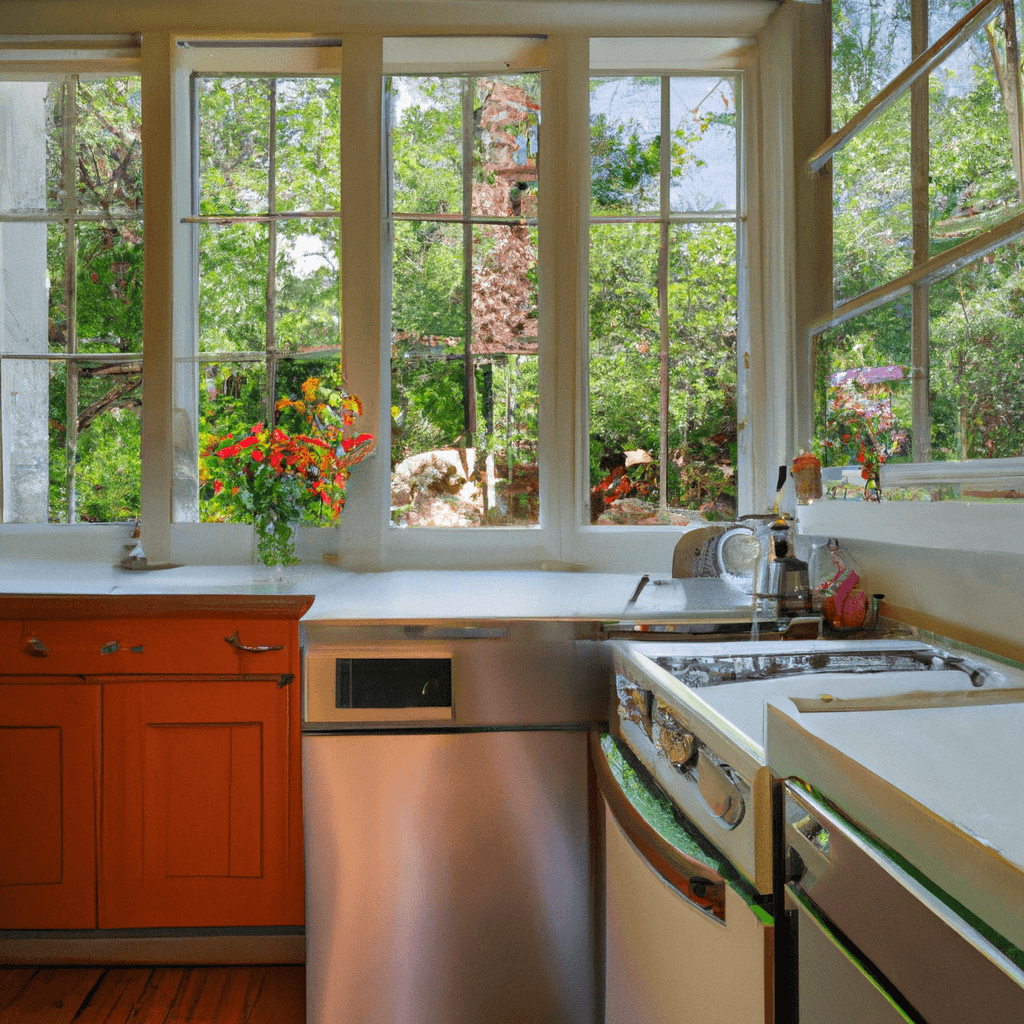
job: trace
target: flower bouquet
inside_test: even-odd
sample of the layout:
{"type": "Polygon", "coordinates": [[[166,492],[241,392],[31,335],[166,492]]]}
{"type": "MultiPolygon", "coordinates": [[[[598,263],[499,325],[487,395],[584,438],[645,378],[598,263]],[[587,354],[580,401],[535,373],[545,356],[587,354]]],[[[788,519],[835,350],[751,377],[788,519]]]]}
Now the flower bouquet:
{"type": "Polygon", "coordinates": [[[375,440],[371,434],[345,435],[363,409],[358,397],[328,387],[319,377],[310,377],[301,385],[301,397],[280,399],[276,404],[277,425],[268,426],[259,421],[244,435],[208,436],[200,456],[200,484],[213,487],[208,509],[214,519],[253,521],[257,556],[267,565],[297,563],[294,528],[301,522],[335,523],[343,507],[350,468],[373,451],[375,440]]]}

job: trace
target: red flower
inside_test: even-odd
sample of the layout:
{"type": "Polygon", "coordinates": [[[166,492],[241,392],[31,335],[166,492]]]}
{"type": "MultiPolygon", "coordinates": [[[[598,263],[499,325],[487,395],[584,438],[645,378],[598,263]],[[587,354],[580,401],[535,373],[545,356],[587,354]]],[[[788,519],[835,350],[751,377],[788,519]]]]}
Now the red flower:
{"type": "Polygon", "coordinates": [[[242,450],[242,445],[236,444],[223,449],[218,453],[218,457],[222,459],[228,458],[236,454],[242,450]]]}
{"type": "Polygon", "coordinates": [[[842,439],[845,443],[846,442],[850,441],[851,437],[849,434],[844,434],[842,435],[842,439]]]}
{"type": "Polygon", "coordinates": [[[263,429],[263,423],[256,423],[251,429],[251,434],[256,434],[260,433],[263,429]]]}
{"type": "Polygon", "coordinates": [[[862,479],[869,480],[871,479],[871,473],[868,468],[864,468],[861,472],[862,479]]]}
{"type": "Polygon", "coordinates": [[[263,460],[264,456],[263,450],[259,448],[255,448],[251,453],[253,461],[260,462],[263,460]]]}
{"type": "Polygon", "coordinates": [[[861,463],[865,463],[865,454],[863,450],[857,455],[857,461],[861,463]]]}
{"type": "Polygon", "coordinates": [[[214,485],[214,493],[219,494],[223,489],[223,483],[219,480],[215,480],[214,485]]]}

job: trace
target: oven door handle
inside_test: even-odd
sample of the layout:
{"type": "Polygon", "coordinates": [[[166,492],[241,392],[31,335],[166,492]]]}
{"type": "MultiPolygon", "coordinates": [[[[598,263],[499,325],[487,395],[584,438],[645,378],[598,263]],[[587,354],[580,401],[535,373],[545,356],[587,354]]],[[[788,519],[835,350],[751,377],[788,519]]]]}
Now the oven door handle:
{"type": "Polygon", "coordinates": [[[739,788],[726,772],[710,758],[702,748],[698,748],[696,760],[684,769],[684,775],[695,788],[703,804],[719,826],[726,830],[731,830],[737,827],[742,820],[745,812],[745,802],[739,788]]]}

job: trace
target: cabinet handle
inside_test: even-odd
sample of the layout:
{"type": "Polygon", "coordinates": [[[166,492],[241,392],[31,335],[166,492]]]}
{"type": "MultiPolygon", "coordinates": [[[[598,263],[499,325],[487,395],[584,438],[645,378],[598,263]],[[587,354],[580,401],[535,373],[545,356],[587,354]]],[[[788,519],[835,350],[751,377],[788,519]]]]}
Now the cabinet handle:
{"type": "Polygon", "coordinates": [[[275,646],[249,646],[242,643],[239,637],[239,632],[237,629],[231,636],[225,637],[225,641],[233,647],[239,650],[251,653],[260,653],[283,650],[285,645],[275,646]]]}
{"type": "Polygon", "coordinates": [[[25,642],[24,648],[31,656],[44,657],[49,654],[49,649],[40,639],[33,635],[30,635],[25,642]]]}

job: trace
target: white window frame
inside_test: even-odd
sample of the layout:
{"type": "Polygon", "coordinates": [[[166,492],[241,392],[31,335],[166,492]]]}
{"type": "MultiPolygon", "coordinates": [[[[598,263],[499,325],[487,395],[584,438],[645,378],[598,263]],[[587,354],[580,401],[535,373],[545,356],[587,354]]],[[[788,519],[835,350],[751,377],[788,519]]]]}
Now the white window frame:
{"type": "MultiPolygon", "coordinates": [[[[1024,458],[1001,458],[960,462],[919,462],[881,466],[882,503],[821,501],[799,509],[802,532],[859,540],[935,548],[1024,553],[1024,502],[981,504],[969,500],[933,502],[885,502],[883,493],[887,487],[926,485],[931,482],[983,485],[987,481],[1024,477],[1024,458]]],[[[941,37],[915,56],[908,66],[827,139],[807,159],[807,172],[817,174],[837,152],[921,79],[963,45],[984,24],[1002,10],[1002,0],[981,0],[941,37]]],[[[832,311],[813,320],[806,328],[806,346],[809,351],[815,335],[940,278],[1003,244],[1024,237],[1024,215],[1020,215],[940,255],[925,260],[904,275],[862,295],[836,304],[832,311]]],[[[920,436],[931,427],[927,413],[928,353],[915,341],[914,363],[926,372],[913,374],[915,452],[929,447],[927,437],[920,436]]]]}
{"type": "MultiPolygon", "coordinates": [[[[0,70],[7,81],[63,81],[72,92],[72,103],[79,78],[127,76],[141,77],[141,51],[139,38],[133,34],[120,36],[56,37],[43,41],[28,37],[20,37],[5,43],[0,40],[0,70]]],[[[74,521],[72,502],[68,507],[68,518],[61,528],[58,523],[2,523],[3,482],[0,476],[0,525],[17,536],[31,537],[40,532],[53,533],[55,527],[96,538],[98,529],[125,531],[124,524],[79,524],[74,521]]],[[[95,215],[78,207],[76,189],[72,187],[68,191],[64,209],[28,218],[34,223],[64,223],[73,233],[77,226],[95,219],[95,215]]],[[[111,365],[130,362],[142,364],[143,352],[134,355],[97,354],[87,361],[111,365]]],[[[70,369],[74,364],[77,346],[73,341],[70,352],[30,355],[25,358],[64,362],[70,369]]],[[[18,353],[5,351],[2,359],[10,365],[17,361],[18,353]]],[[[0,421],[0,470],[3,461],[2,426],[0,421]]],[[[74,323],[69,325],[69,336],[75,336],[74,323]]],[[[68,466],[68,481],[72,483],[73,470],[68,466]]],[[[136,218],[143,223],[143,215],[136,218]]]]}
{"type": "MultiPolygon", "coordinates": [[[[738,89],[738,191],[736,215],[737,331],[737,435],[738,514],[754,511],[762,502],[759,467],[751,440],[754,414],[765,415],[765,406],[759,402],[756,414],[752,404],[750,381],[751,353],[764,351],[764,339],[755,310],[760,305],[761,285],[758,274],[752,271],[751,250],[757,244],[758,196],[749,183],[757,181],[757,120],[756,51],[751,40],[728,38],[687,39],[667,37],[641,39],[596,37],[590,39],[590,56],[587,71],[587,172],[585,221],[588,244],[590,227],[589,108],[589,80],[596,76],[667,75],[710,77],[719,74],[735,79],[738,89]]],[[[602,526],[589,524],[590,473],[589,468],[589,323],[584,321],[577,395],[579,448],[576,467],[578,503],[573,511],[573,528],[566,530],[565,545],[569,562],[626,570],[639,567],[665,571],[672,565],[672,552],[681,535],[679,526],[602,526]]],[[[589,273],[584,259],[583,301],[589,309],[589,273]]]]}

